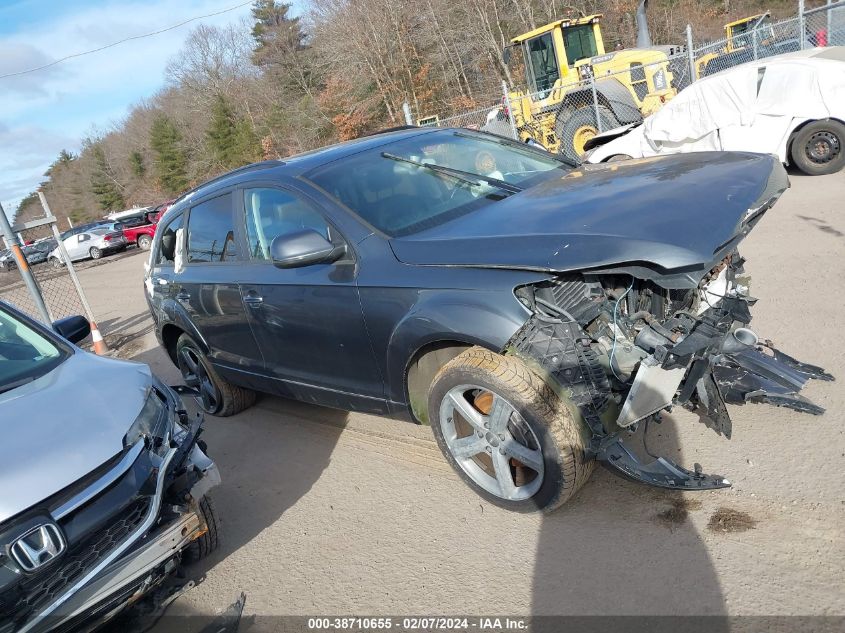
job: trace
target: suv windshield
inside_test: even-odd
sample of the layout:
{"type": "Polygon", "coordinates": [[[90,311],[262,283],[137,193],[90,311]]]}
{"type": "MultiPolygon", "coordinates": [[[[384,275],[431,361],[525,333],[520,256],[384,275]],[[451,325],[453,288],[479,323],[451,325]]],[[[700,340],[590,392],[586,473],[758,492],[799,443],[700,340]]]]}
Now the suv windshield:
{"type": "Polygon", "coordinates": [[[45,374],[61,363],[68,353],[52,341],[14,315],[0,308],[0,393],[4,392],[31,381],[45,374]]]}
{"type": "Polygon", "coordinates": [[[452,130],[444,130],[420,135],[379,146],[331,163],[309,173],[307,177],[377,229],[392,237],[406,235],[432,227],[518,192],[551,170],[569,168],[568,164],[555,156],[505,139],[452,130]]]}

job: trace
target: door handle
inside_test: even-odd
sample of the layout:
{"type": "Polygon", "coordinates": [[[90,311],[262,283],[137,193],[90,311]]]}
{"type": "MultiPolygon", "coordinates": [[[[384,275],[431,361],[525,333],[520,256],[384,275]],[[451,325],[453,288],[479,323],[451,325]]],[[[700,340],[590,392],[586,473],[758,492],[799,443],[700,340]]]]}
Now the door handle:
{"type": "Polygon", "coordinates": [[[243,299],[244,303],[252,307],[256,307],[260,306],[263,302],[263,297],[255,293],[250,293],[245,295],[243,299]]]}
{"type": "Polygon", "coordinates": [[[177,293],[176,298],[178,301],[182,302],[186,302],[190,300],[190,294],[184,290],[177,293]]]}

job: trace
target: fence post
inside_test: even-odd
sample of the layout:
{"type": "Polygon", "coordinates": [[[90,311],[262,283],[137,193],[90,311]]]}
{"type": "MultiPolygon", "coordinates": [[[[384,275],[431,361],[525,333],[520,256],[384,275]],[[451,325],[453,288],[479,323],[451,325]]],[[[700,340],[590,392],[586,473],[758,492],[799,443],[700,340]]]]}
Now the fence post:
{"type": "Polygon", "coordinates": [[[414,124],[410,106],[406,100],[402,105],[406,125],[413,126],[414,124]]]}
{"type": "Polygon", "coordinates": [[[805,5],[804,0],[799,0],[798,7],[798,14],[799,46],[800,50],[805,50],[805,5]]]}
{"type": "MultiPolygon", "coordinates": [[[[94,350],[98,355],[103,355],[109,351],[105,343],[94,319],[93,313],[88,302],[66,249],[60,233],[57,226],[56,222],[51,222],[51,228],[59,250],[73,284],[76,290],[91,327],[91,333],[94,350]]],[[[39,190],[37,193],[46,215],[54,217],[45,196],[43,192],[39,190]]]]}
{"type": "Polygon", "coordinates": [[[758,58],[758,42],[757,35],[758,33],[756,25],[752,32],[752,37],[753,59],[756,61],[758,58]]]}
{"type": "Polygon", "coordinates": [[[516,125],[515,119],[509,94],[509,90],[506,81],[502,81],[503,102],[505,106],[511,130],[512,137],[514,140],[518,140],[518,131],[516,125]]]}
{"type": "Polygon", "coordinates": [[[826,47],[831,45],[832,8],[832,0],[827,0],[826,3],[827,8],[826,11],[826,47]]]}
{"type": "Polygon", "coordinates": [[[692,28],[690,24],[687,24],[686,29],[686,43],[690,75],[690,83],[693,83],[697,78],[696,74],[695,59],[693,44],[692,28]]]}
{"type": "Polygon", "coordinates": [[[594,75],[591,67],[589,74],[590,80],[590,84],[593,102],[594,114],[596,119],[597,129],[599,133],[603,132],[601,119],[600,117],[598,100],[597,96],[597,92],[594,75]]]}
{"type": "Polygon", "coordinates": [[[39,287],[29,267],[28,262],[21,248],[17,237],[13,231],[10,223],[1,204],[0,205],[0,229],[4,238],[6,245],[13,254],[18,268],[36,308],[47,326],[51,325],[53,319],[45,303],[39,287]]]}

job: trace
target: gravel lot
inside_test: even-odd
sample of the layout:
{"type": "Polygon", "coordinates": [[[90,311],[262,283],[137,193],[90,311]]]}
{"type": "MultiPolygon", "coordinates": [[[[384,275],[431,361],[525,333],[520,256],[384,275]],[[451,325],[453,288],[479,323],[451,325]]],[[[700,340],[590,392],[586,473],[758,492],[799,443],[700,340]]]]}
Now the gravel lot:
{"type": "MultiPolygon", "coordinates": [[[[202,580],[171,607],[170,614],[216,614],[244,591],[248,594],[245,615],[406,614],[618,614],[845,615],[845,506],[842,476],[845,455],[842,329],[844,325],[845,175],[810,178],[792,173],[792,187],[746,241],[743,250],[757,303],[753,328],[787,352],[832,371],[841,382],[811,384],[806,395],[827,409],[825,416],[813,417],[766,406],[731,407],[735,437],[727,442],[682,411],[666,416],[659,429],[661,450],[689,467],[695,462],[734,481],[733,489],[685,495],[635,485],[599,469],[574,501],[550,516],[517,516],[488,505],[463,485],[442,459],[428,428],[265,397],[252,409],[230,419],[207,419],[206,439],[224,479],[215,496],[224,531],[221,549],[201,568],[202,580]]],[[[165,379],[178,380],[178,374],[153,338],[142,287],[142,254],[79,272],[101,326],[124,355],[149,363],[165,379]]]]}

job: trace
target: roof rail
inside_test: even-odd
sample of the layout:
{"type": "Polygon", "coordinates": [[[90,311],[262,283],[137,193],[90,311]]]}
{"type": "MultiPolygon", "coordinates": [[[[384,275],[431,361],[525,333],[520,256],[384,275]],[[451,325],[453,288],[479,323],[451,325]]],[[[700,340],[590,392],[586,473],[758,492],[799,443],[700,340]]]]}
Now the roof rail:
{"type": "Polygon", "coordinates": [[[413,125],[401,125],[397,126],[388,128],[366,133],[362,137],[366,137],[389,133],[398,131],[414,129],[420,129],[419,126],[413,125]]]}
{"type": "Polygon", "coordinates": [[[249,164],[221,174],[202,183],[192,188],[180,195],[172,202],[171,206],[176,205],[177,203],[190,196],[198,190],[216,182],[237,174],[257,170],[266,169],[272,167],[284,165],[284,161],[276,159],[272,159],[249,164]]]}

